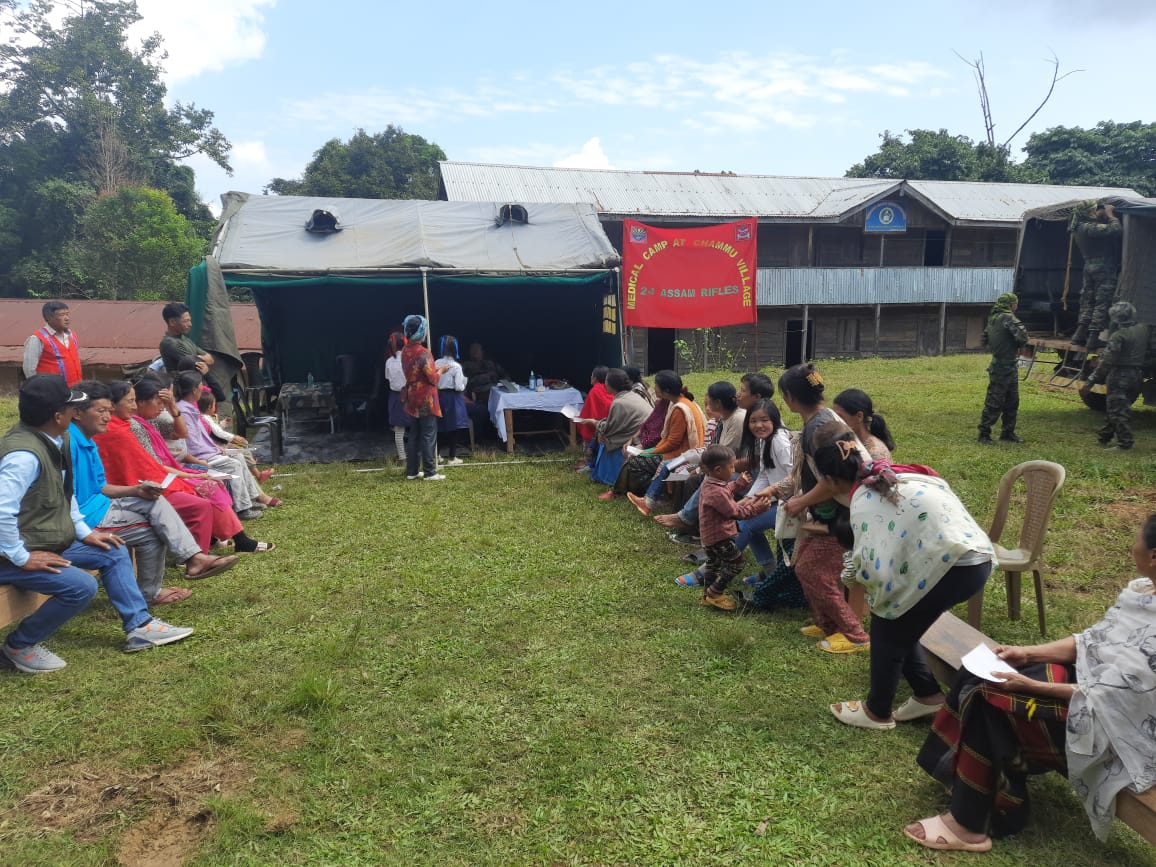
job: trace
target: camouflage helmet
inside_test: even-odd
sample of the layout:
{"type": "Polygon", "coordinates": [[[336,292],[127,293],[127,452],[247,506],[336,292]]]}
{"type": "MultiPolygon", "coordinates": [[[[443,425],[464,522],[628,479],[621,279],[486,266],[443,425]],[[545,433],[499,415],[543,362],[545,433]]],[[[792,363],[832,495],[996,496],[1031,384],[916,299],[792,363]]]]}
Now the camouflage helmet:
{"type": "Polygon", "coordinates": [[[1110,306],[1109,311],[1109,317],[1110,321],[1123,325],[1130,324],[1136,321],[1137,313],[1136,308],[1130,302],[1124,301],[1117,301],[1110,306]]]}

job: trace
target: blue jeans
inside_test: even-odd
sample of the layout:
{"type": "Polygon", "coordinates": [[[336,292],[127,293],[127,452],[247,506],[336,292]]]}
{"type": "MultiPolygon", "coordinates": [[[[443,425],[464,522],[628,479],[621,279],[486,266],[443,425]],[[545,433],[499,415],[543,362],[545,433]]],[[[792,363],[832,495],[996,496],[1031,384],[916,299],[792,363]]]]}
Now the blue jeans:
{"type": "Polygon", "coordinates": [[[426,477],[434,475],[436,470],[437,415],[430,414],[425,416],[411,417],[409,425],[410,446],[407,451],[407,476],[416,476],[418,472],[419,459],[426,477]]]}
{"type": "MultiPolygon", "coordinates": [[[[672,471],[669,466],[669,462],[663,461],[660,466],[645,492],[646,499],[656,500],[664,493],[666,480],[672,471]]],[[[696,500],[696,511],[697,509],[697,498],[696,500]]]]}
{"type": "Polygon", "coordinates": [[[7,638],[9,646],[18,649],[42,642],[58,630],[63,624],[86,608],[97,590],[97,582],[84,569],[98,570],[110,601],[120,615],[126,633],[150,620],[151,616],[136,581],[127,547],[115,547],[108,551],[76,542],[60,555],[72,564],[58,572],[28,572],[0,559],[0,584],[7,584],[51,596],[38,610],[24,619],[7,638]]]}

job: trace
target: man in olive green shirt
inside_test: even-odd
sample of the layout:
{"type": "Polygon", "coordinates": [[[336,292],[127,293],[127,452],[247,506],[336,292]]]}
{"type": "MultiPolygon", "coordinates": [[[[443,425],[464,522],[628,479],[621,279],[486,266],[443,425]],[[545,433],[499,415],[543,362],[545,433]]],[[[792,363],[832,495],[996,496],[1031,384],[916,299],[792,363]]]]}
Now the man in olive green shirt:
{"type": "Polygon", "coordinates": [[[212,354],[200,347],[188,336],[192,328],[191,313],[186,305],[174,302],[166,305],[161,312],[166,324],[166,332],[159,345],[159,351],[169,374],[174,376],[182,369],[181,362],[184,358],[195,359],[195,368],[204,378],[205,384],[209,386],[218,402],[226,401],[228,396],[222,387],[209,371],[215,360],[212,354]]]}
{"type": "Polygon", "coordinates": [[[1019,300],[1014,293],[1003,293],[996,301],[991,311],[983,337],[983,343],[991,349],[992,361],[988,368],[989,384],[979,426],[978,442],[985,445],[994,444],[991,435],[993,425],[1002,416],[1001,441],[1020,443],[1024,441],[1015,433],[1019,403],[1017,359],[1019,348],[1027,344],[1029,337],[1024,325],[1015,315],[1019,300]]]}

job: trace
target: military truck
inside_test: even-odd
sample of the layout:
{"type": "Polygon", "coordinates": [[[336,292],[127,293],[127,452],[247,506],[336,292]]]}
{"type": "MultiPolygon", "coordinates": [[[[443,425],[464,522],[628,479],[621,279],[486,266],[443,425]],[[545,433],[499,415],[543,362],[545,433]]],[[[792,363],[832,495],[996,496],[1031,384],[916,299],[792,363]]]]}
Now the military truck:
{"type": "MultiPolygon", "coordinates": [[[[1018,314],[1034,337],[1046,338],[1038,342],[1059,352],[1062,364],[1066,361],[1079,379],[1085,379],[1098,362],[1094,352],[1087,352],[1065,340],[1076,327],[1083,276],[1083,261],[1078,246],[1072,242],[1068,229],[1073,211],[1090,206],[1086,199],[1025,211],[1021,224],[1015,265],[1013,289],[1020,299],[1018,314]]],[[[1150,324],[1156,339],[1156,199],[1110,197],[1100,200],[1111,204],[1122,224],[1122,243],[1116,299],[1130,301],[1136,308],[1139,321],[1150,324]]],[[[1156,405],[1156,342],[1149,349],[1144,384],[1136,396],[1143,393],[1145,405],[1156,405]]],[[[1104,395],[1092,392],[1083,398],[1090,408],[1104,409],[1104,395]]]]}

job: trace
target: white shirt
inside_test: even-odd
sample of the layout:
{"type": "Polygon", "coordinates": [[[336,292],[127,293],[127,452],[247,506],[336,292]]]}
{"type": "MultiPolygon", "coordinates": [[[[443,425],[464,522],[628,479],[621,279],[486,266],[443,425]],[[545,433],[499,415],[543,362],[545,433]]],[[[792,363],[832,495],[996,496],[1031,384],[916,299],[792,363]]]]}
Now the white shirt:
{"type": "MultiPolygon", "coordinates": [[[[43,345],[38,335],[34,334],[27,339],[24,348],[22,364],[25,376],[30,377],[35,374],[43,352],[43,345]]],[[[68,348],[71,331],[56,331],[46,325],[42,327],[68,348]]]]}
{"type": "MultiPolygon", "coordinates": [[[[0,461],[0,554],[17,567],[22,567],[28,560],[30,555],[20,535],[17,518],[22,500],[39,476],[41,462],[31,451],[12,451],[0,461]]],[[[93,532],[85,522],[74,495],[70,503],[70,516],[74,524],[77,540],[85,538],[93,532]]],[[[62,447],[63,437],[52,437],[58,448],[62,447]]]]}
{"type": "Polygon", "coordinates": [[[764,445],[761,441],[756,441],[756,453],[759,469],[746,496],[751,496],[758,493],[767,488],[777,484],[788,476],[792,470],[790,436],[785,428],[779,427],[771,437],[771,450],[774,466],[770,467],[762,464],[764,445]]]}
{"type": "Polygon", "coordinates": [[[406,386],[406,381],[404,372],[401,361],[401,351],[392,356],[385,361],[385,374],[391,391],[399,392],[406,386]]]}
{"type": "Polygon", "coordinates": [[[438,368],[448,368],[440,376],[438,384],[438,390],[452,390],[460,392],[465,392],[467,381],[460,363],[450,356],[444,356],[435,363],[438,368]]]}

